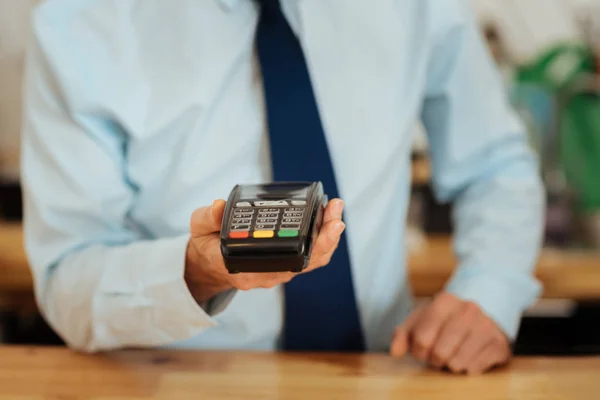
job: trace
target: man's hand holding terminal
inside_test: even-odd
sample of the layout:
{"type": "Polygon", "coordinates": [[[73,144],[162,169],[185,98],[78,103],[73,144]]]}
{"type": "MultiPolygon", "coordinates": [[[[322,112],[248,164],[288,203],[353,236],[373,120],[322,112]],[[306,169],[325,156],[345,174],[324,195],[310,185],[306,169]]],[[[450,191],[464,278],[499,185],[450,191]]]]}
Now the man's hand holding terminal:
{"type": "MultiPolygon", "coordinates": [[[[248,290],[256,288],[270,288],[290,281],[297,274],[290,272],[230,274],[225,267],[220,247],[220,230],[226,204],[224,200],[217,200],[209,207],[200,208],[193,213],[191,219],[191,237],[189,242],[186,256],[185,279],[192,295],[200,305],[220,293],[231,289],[248,290]]],[[[312,252],[310,263],[303,273],[309,272],[328,264],[338,244],[345,225],[342,221],[343,202],[339,199],[333,199],[328,204],[325,210],[322,227],[312,252]]]]}

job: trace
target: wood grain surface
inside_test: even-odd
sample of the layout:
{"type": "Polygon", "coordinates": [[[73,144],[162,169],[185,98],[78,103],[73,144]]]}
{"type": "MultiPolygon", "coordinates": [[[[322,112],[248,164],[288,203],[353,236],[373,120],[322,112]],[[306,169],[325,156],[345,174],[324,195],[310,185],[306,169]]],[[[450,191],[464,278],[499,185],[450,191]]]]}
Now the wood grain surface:
{"type": "Polygon", "coordinates": [[[29,270],[24,248],[23,243],[22,226],[17,223],[0,223],[0,292],[30,292],[32,289],[32,278],[29,270]]]}
{"type": "Polygon", "coordinates": [[[600,358],[517,358],[508,366],[485,375],[473,377],[452,375],[426,369],[409,359],[397,360],[383,354],[377,355],[301,354],[237,352],[164,351],[135,350],[93,355],[79,354],[63,348],[15,347],[0,347],[0,399],[121,399],[303,399],[315,400],[354,399],[449,399],[506,400],[529,399],[576,400],[598,399],[600,391],[600,358]]]}
{"type": "MultiPolygon", "coordinates": [[[[600,300],[600,253],[588,251],[569,251],[546,248],[541,252],[536,270],[536,277],[543,285],[544,289],[543,298],[583,300],[600,300]]],[[[442,236],[428,238],[424,246],[412,252],[409,257],[409,274],[415,295],[426,297],[441,290],[454,271],[457,261],[453,251],[450,238],[442,236]]]]}

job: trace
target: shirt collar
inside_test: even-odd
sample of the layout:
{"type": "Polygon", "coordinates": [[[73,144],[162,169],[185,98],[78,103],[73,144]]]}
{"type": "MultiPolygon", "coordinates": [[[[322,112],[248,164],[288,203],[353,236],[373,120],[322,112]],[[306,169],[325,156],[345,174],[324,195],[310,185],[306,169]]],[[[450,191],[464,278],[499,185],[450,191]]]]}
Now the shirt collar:
{"type": "MultiPolygon", "coordinates": [[[[231,11],[232,9],[240,4],[242,0],[216,0],[218,3],[228,11],[231,11]]],[[[245,0],[243,1],[247,1],[249,0],[245,0]]]]}

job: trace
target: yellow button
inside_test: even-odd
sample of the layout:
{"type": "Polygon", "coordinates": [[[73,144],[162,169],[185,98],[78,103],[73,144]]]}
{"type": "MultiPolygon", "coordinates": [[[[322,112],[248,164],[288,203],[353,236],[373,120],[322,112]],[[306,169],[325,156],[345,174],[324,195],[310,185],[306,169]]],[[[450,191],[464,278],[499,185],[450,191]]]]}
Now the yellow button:
{"type": "Polygon", "coordinates": [[[253,233],[253,237],[256,238],[273,238],[274,236],[274,231],[256,231],[253,233]]]}

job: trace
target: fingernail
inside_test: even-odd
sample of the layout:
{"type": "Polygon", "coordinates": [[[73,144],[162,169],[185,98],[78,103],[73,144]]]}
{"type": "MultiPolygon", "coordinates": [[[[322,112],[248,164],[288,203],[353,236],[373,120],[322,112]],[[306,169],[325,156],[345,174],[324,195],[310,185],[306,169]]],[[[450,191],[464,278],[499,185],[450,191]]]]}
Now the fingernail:
{"type": "Polygon", "coordinates": [[[341,200],[339,200],[336,206],[338,212],[340,215],[343,211],[345,205],[343,201],[341,200]]]}
{"type": "Polygon", "coordinates": [[[334,229],[334,233],[335,231],[336,235],[341,235],[345,228],[345,224],[343,222],[339,222],[335,225],[334,229]]]}

